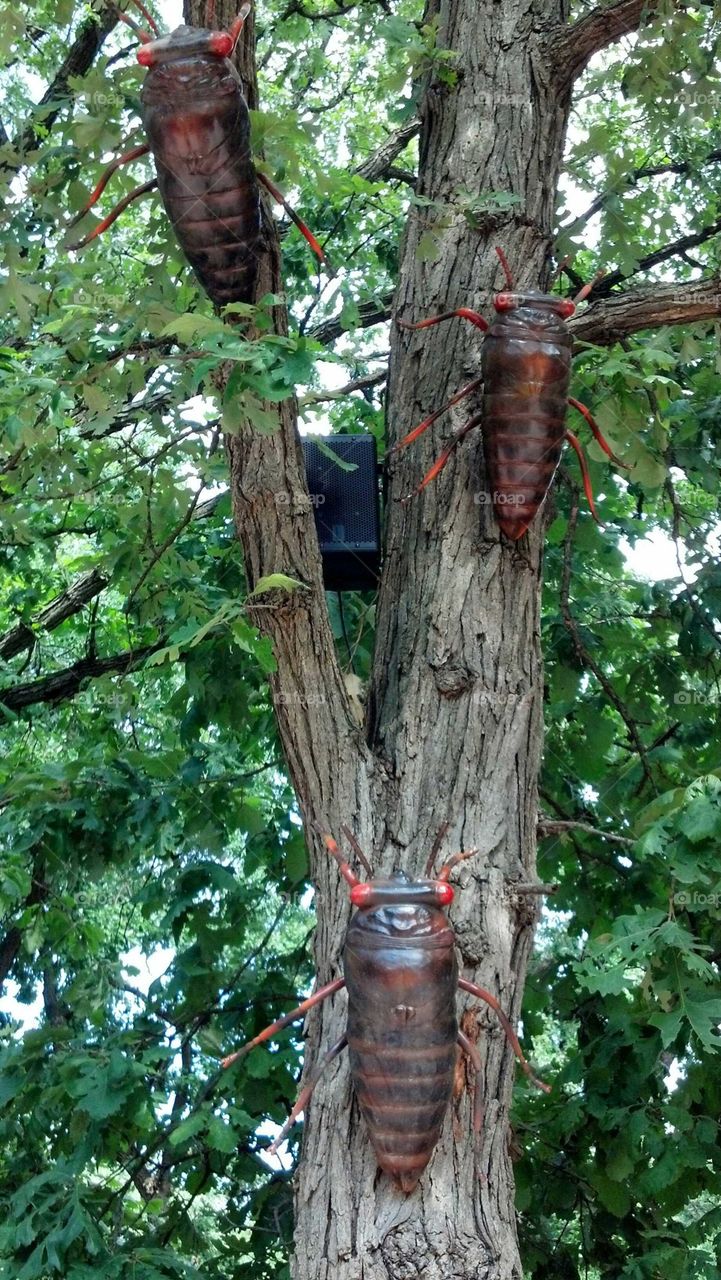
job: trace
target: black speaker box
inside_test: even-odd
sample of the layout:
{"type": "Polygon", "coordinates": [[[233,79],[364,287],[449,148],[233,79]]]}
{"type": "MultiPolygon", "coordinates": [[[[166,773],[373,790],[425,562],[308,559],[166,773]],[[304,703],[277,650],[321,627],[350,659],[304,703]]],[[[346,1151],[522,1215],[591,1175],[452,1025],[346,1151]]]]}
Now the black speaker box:
{"type": "Polygon", "coordinates": [[[312,439],[302,438],[308,486],[313,506],[323,565],[324,584],[327,590],[340,591],[377,589],[380,567],[380,497],[375,437],[368,434],[334,435],[323,438],[324,450],[312,439]],[[328,450],[354,469],[346,469],[328,456],[328,450]]]}

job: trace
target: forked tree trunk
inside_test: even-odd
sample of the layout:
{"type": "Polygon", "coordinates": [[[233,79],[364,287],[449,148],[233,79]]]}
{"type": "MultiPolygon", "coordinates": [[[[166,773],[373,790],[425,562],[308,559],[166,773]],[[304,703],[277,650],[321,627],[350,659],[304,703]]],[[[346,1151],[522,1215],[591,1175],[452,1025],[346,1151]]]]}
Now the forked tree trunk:
{"type": "MultiPolygon", "coordinates": [[[[479,409],[479,399],[467,401],[394,461],[386,519],[385,567],[378,605],[376,657],[365,732],[353,720],[335,658],[322,589],[314,526],[289,404],[281,414],[281,430],[268,439],[248,430],[228,441],[235,514],[251,586],[259,576],[281,570],[310,584],[307,592],[265,601],[255,620],[273,639],[279,668],[273,682],[282,741],[311,842],[318,922],[314,948],[321,983],[340,974],[339,956],[350,907],[336,868],[318,846],[311,822],[339,837],[342,822],[350,825],[380,873],[399,867],[421,874],[436,830],[450,823],[444,851],[477,846],[480,854],[459,870],[453,916],[463,974],[494,992],[515,1021],[519,1016],[538,899],[516,895],[513,884],[534,880],[538,774],[542,744],[542,667],[539,634],[543,518],[515,546],[499,534],[485,490],[480,431],[468,436],[439,480],[408,505],[401,505],[439,451],[439,441],[479,409]]],[[[455,87],[430,86],[423,101],[418,192],[443,206],[414,207],[408,219],[395,312],[406,321],[464,305],[486,310],[502,279],[493,245],[501,243],[522,287],[548,284],[555,198],[574,75],[592,51],[633,24],[630,0],[613,7],[624,19],[569,42],[563,0],[442,0],[438,45],[457,52],[455,87]],[[480,229],[463,212],[464,193],[486,196],[488,209],[480,229]],[[427,229],[438,235],[435,257],[418,257],[419,240],[427,229]],[[515,203],[495,213],[492,193],[511,194],[515,203]]],[[[507,1118],[515,1063],[493,1014],[462,997],[463,1029],[478,1043],[484,1067],[485,1122],[480,1152],[476,1157],[471,1134],[471,1075],[459,1065],[456,1094],[439,1144],[416,1192],[404,1197],[378,1169],[352,1092],[345,1055],[328,1068],[309,1108],[297,1181],[294,1280],[509,1280],[520,1275],[507,1118]]],[[[387,432],[391,443],[480,372],[480,333],[458,320],[419,334],[393,328],[387,432]]],[[[346,1018],[343,992],[309,1018],[307,1064],[341,1035],[346,1018]]],[[[257,294],[279,289],[277,247],[271,235],[257,294]]],[[[241,68],[254,96],[251,27],[241,54],[241,68]]],[[[224,0],[217,15],[227,22],[234,7],[224,0]]],[[[201,5],[193,0],[189,14],[199,21],[201,5]]]]}

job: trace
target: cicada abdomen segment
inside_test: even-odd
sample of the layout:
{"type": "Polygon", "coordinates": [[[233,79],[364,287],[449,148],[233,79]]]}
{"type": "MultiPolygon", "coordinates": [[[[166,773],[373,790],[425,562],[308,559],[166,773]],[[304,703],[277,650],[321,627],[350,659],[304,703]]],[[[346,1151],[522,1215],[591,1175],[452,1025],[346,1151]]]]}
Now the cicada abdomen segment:
{"type": "Polygon", "coordinates": [[[458,1029],[454,1002],[458,979],[452,928],[440,907],[410,903],[362,909],[351,919],[344,950],[344,970],[349,999],[347,1036],[354,1087],[379,1165],[407,1193],[414,1188],[436,1147],[451,1097],[456,1060],[458,1029]]]}
{"type": "Polygon", "coordinates": [[[484,384],[483,407],[483,434],[488,488],[496,519],[503,532],[514,541],[521,537],[535,518],[551,486],[564,442],[572,347],[571,334],[565,322],[567,303],[559,298],[534,292],[521,294],[498,294],[494,300],[496,314],[483,343],[482,364],[484,384]]]}
{"type": "Polygon", "coordinates": [[[252,160],[250,136],[250,118],[237,71],[228,58],[210,48],[211,32],[181,26],[166,40],[144,48],[148,69],[141,96],[143,121],[156,166],[160,194],[179,243],[206,293],[215,304],[253,300],[261,236],[261,216],[258,181],[252,160]]]}

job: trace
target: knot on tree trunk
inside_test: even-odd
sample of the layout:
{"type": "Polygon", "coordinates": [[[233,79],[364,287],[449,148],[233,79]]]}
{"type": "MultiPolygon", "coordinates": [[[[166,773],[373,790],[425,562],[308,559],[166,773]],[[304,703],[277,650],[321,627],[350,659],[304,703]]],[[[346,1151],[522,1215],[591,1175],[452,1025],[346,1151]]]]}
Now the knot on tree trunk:
{"type": "Polygon", "coordinates": [[[433,662],[429,664],[433,672],[435,684],[440,696],[450,699],[455,699],[467,692],[475,685],[478,674],[470,670],[466,664],[452,657],[450,657],[437,663],[433,662]]]}

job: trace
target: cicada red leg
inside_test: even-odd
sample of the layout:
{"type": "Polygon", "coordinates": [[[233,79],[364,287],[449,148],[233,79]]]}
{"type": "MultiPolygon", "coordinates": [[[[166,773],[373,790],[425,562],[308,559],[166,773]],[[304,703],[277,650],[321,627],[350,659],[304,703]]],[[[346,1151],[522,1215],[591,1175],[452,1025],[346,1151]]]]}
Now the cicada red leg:
{"type": "Polygon", "coordinates": [[[326,1068],[342,1051],[348,1045],[345,1033],[331,1048],[313,1071],[308,1082],[301,1090],[287,1120],[281,1130],[267,1150],[267,1154],[275,1154],[293,1127],[299,1115],[306,1110],[310,1098],[315,1087],[326,1068]]]}
{"type": "Polygon", "coordinates": [[[584,404],[573,397],[568,397],[568,403],[584,416],[597,442],[606,455],[618,466],[628,469],[628,465],[626,464],[615,455],[602,433],[592,414],[584,404]]]}
{"type": "Polygon", "coordinates": [[[458,984],[459,988],[481,999],[495,1011],[513,1051],[527,1077],[538,1087],[547,1093],[551,1093],[551,1087],[538,1079],[534,1074],[521,1049],[519,1041],[507,1016],[496,999],[490,992],[463,978],[459,978],[458,984]]]}
{"type": "Polygon", "coordinates": [[[320,261],[330,270],[328,260],[323,249],[317,239],[288,202],[280,191],[264,173],[258,171],[256,175],[272,196],[283,208],[304,237],[320,261]]]}
{"type": "Polygon", "coordinates": [[[600,281],[606,273],[601,268],[594,276],[591,281],[587,282],[578,292],[573,299],[575,307],[590,294],[596,283],[600,281]]]}
{"type": "Polygon", "coordinates": [[[488,330],[489,324],[481,314],[474,310],[466,308],[460,308],[414,323],[396,320],[399,327],[410,330],[421,330],[435,325],[452,318],[465,318],[484,332],[488,330]]]}
{"type": "Polygon", "coordinates": [[[581,470],[584,489],[591,513],[596,523],[603,529],[604,525],[599,518],[595,506],[589,471],[584,453],[579,440],[570,430],[565,430],[565,437],[574,449],[578,457],[581,470]]]}
{"type": "Polygon", "coordinates": [[[470,431],[481,423],[483,415],[479,414],[471,418],[452,438],[416,489],[406,497],[401,500],[406,503],[425,489],[438,475],[446,464],[456,447],[470,431]]]}
{"type": "Polygon", "coordinates": [[[339,867],[342,876],[350,886],[352,888],[362,883],[355,874],[349,864],[344,858],[338,845],[334,838],[326,833],[322,833],[322,837],[327,849],[336,861],[339,867]]]}
{"type": "Polygon", "coordinates": [[[76,225],[97,201],[107,185],[114,172],[123,165],[150,152],[150,147],[146,143],[133,148],[111,162],[104,171],[91,195],[84,205],[76,214],[68,224],[68,228],[76,225]]]}
{"type": "Polygon", "coordinates": [[[474,1070],[475,1079],[473,1117],[473,1129],[478,1139],[482,1130],[484,1111],[482,1092],[482,1076],[483,1070],[480,1055],[477,1048],[464,1032],[459,1029],[457,1039],[459,1044],[470,1059],[474,1070]]]}
{"type": "Polygon", "coordinates": [[[278,1032],[298,1019],[311,1009],[345,986],[345,980],[341,978],[333,981],[322,987],[288,1014],[283,1016],[241,1047],[239,1050],[223,1059],[221,1064],[223,1068],[229,1067],[255,1047],[271,1038],[278,1032]]]}
{"type": "Polygon", "coordinates": [[[397,444],[392,449],[392,453],[412,443],[422,435],[433,423],[449,409],[465,398],[482,385],[482,378],[478,378],[468,384],[446,403],[424,420],[397,444]]]}
{"type": "Polygon", "coordinates": [[[68,251],[76,251],[83,248],[115,222],[128,205],[145,194],[157,187],[157,179],[153,179],[137,187],[115,206],[113,210],[86,236],[78,242],[67,246],[68,251]]]}
{"type": "Polygon", "coordinates": [[[508,289],[512,292],[514,289],[514,279],[506,256],[502,248],[496,245],[495,250],[501,264],[506,280],[508,289]]]}

